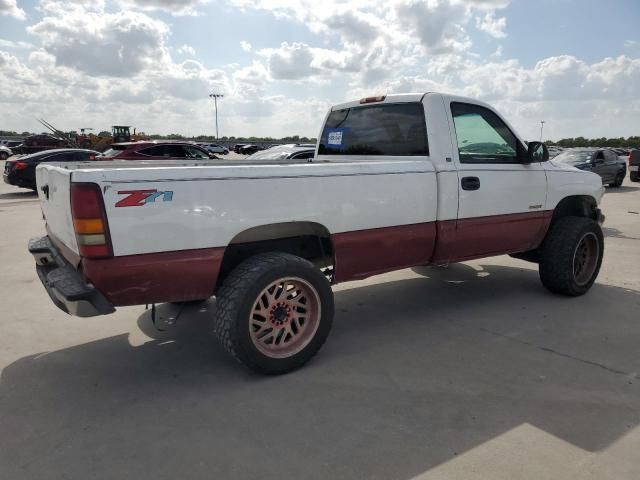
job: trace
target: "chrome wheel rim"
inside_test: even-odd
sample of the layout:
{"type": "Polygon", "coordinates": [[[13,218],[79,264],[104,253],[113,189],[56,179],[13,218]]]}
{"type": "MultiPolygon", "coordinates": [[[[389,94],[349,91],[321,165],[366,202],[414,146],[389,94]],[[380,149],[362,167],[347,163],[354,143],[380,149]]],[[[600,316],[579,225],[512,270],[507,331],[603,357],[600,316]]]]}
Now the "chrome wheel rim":
{"type": "Polygon", "coordinates": [[[305,280],[297,277],[288,277],[278,279],[265,288],[256,298],[249,316],[249,328],[251,339],[257,350],[268,357],[277,358],[285,358],[296,354],[306,347],[314,337],[319,326],[321,314],[321,307],[319,295],[311,284],[305,280]]]}
{"type": "Polygon", "coordinates": [[[575,282],[580,286],[587,284],[592,278],[597,266],[599,255],[599,241],[596,235],[592,232],[588,232],[579,241],[573,255],[573,272],[575,282]]]}

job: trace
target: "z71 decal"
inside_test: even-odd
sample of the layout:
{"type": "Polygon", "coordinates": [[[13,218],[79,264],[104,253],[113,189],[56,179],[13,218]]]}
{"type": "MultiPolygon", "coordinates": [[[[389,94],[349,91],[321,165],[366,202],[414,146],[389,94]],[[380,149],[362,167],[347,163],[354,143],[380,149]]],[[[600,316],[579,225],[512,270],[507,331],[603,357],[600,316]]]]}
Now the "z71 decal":
{"type": "Polygon", "coordinates": [[[115,205],[115,207],[120,207],[143,206],[148,203],[155,203],[157,199],[161,198],[163,202],[172,201],[173,191],[159,191],[154,189],[152,190],[138,190],[118,191],[118,195],[127,195],[126,197],[118,201],[115,205]]]}

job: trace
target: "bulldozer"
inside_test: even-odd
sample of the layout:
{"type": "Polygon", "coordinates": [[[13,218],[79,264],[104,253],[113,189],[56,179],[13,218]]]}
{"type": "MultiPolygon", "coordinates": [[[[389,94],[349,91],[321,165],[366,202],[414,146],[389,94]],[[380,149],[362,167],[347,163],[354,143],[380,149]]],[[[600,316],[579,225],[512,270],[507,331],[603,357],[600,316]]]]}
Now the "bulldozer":
{"type": "Polygon", "coordinates": [[[103,151],[109,148],[111,144],[116,143],[135,141],[143,140],[147,137],[143,133],[137,134],[135,128],[132,135],[130,130],[131,126],[112,126],[112,131],[111,135],[97,135],[90,133],[84,133],[87,131],[93,130],[93,128],[87,127],[80,128],[80,135],[77,136],[77,143],[83,148],[92,149],[100,151],[103,151]]]}

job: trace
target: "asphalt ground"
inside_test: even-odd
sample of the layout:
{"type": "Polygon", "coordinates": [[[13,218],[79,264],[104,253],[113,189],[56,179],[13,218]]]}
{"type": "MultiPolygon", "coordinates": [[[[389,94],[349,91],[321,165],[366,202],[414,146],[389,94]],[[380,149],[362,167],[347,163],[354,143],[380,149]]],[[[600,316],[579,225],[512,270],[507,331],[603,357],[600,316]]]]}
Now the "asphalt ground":
{"type": "Polygon", "coordinates": [[[542,288],[535,265],[502,256],[438,268],[409,269],[335,287],[336,316],[332,333],[318,356],[305,368],[282,377],[259,377],[236,363],[219,347],[211,331],[215,300],[183,308],[159,304],[157,329],[143,306],[122,308],[110,316],[81,319],[57,311],[41,286],[26,248],[28,238],[45,233],[36,195],[0,182],[0,479],[115,479],[119,478],[190,479],[435,479],[602,478],[638,480],[640,473],[640,187],[627,181],[621,189],[608,189],[603,200],[606,242],[604,263],[596,285],[581,299],[554,296],[542,288]]]}

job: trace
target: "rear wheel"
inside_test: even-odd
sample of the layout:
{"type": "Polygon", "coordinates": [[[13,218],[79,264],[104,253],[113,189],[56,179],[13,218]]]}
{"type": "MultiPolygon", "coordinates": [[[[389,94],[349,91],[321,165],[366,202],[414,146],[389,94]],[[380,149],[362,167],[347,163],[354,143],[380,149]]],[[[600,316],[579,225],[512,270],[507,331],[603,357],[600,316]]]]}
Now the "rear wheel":
{"type": "Polygon", "coordinates": [[[216,333],[225,349],[246,366],[260,373],[269,374],[282,374],[299,368],[312,358],[319,350],[329,334],[333,317],[333,296],[330,285],[324,275],[308,261],[289,254],[275,252],[257,255],[246,260],[233,270],[224,282],[217,295],[217,310],[215,324],[216,333]]]}
{"type": "Polygon", "coordinates": [[[603,235],[599,224],[589,218],[569,216],[559,219],[551,228],[540,250],[539,274],[543,285],[552,292],[569,296],[577,296],[586,293],[594,283],[600,269],[604,248],[603,235]]]}

